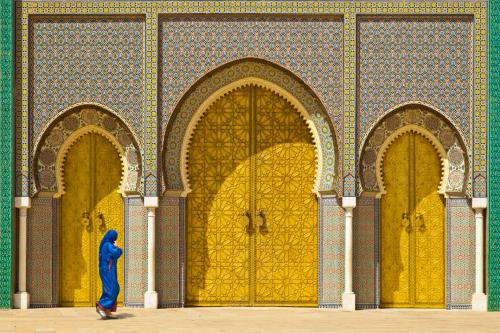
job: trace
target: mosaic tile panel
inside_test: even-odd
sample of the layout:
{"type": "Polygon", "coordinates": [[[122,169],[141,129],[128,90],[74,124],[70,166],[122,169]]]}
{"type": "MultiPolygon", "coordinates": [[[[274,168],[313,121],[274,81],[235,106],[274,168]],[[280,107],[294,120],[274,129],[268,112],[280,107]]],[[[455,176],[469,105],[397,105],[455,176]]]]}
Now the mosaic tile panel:
{"type": "Polygon", "coordinates": [[[487,282],[488,306],[489,310],[500,311],[500,268],[500,2],[496,1],[490,1],[489,18],[489,112],[489,149],[488,153],[489,157],[489,173],[488,186],[489,190],[488,201],[488,217],[487,221],[488,229],[488,259],[487,282]]]}
{"type": "Polygon", "coordinates": [[[358,80],[359,90],[358,143],[363,142],[369,132],[388,111],[401,104],[411,102],[422,102],[441,110],[457,127],[467,145],[471,145],[472,126],[473,70],[473,21],[471,17],[411,17],[372,17],[360,19],[358,25],[358,80]]]}
{"type": "Polygon", "coordinates": [[[377,294],[378,286],[377,279],[378,259],[376,255],[378,250],[377,247],[378,237],[377,226],[379,222],[376,202],[378,199],[367,197],[360,197],[357,201],[357,205],[354,210],[353,221],[353,289],[356,296],[357,307],[374,308],[378,306],[377,294]]]}
{"type": "Polygon", "coordinates": [[[125,277],[124,302],[126,306],[142,306],[144,302],[144,293],[147,289],[147,220],[146,209],[141,198],[136,197],[125,198],[125,249],[124,253],[125,257],[125,277]]]}
{"type": "MultiPolygon", "coordinates": [[[[167,124],[177,106],[189,88],[211,71],[234,60],[249,58],[263,59],[289,70],[305,83],[319,99],[316,103],[324,106],[335,127],[336,142],[341,142],[343,117],[342,112],[342,88],[343,24],[339,16],[304,16],[234,15],[230,16],[168,15],[161,18],[161,46],[160,55],[162,82],[160,91],[163,125],[167,124]]],[[[179,175],[170,175],[167,169],[167,180],[169,188],[178,189],[180,184],[179,175]]],[[[233,81],[252,73],[234,68],[231,73],[225,72],[233,81]]],[[[288,86],[292,83],[289,78],[280,81],[270,76],[269,80],[275,82],[299,98],[288,86]]],[[[164,163],[167,168],[178,163],[179,156],[170,155],[164,163]]],[[[210,92],[215,91],[214,86],[222,87],[220,82],[213,80],[210,92]]],[[[184,141],[182,136],[173,140],[177,146],[184,141]]],[[[332,166],[334,155],[325,150],[332,166]]],[[[318,124],[320,135],[325,124],[318,124]]],[[[327,181],[333,182],[331,172],[327,181]]],[[[232,82],[227,78],[220,78],[228,83],[232,82]]],[[[168,126],[164,126],[161,133],[165,133],[168,126]]],[[[329,142],[331,151],[334,146],[329,142]]],[[[191,119],[188,115],[185,122],[191,119]]]]}
{"type": "Polygon", "coordinates": [[[474,212],[470,205],[470,201],[466,199],[447,199],[447,302],[447,308],[470,308],[475,286],[475,223],[474,212]]]}
{"type": "Polygon", "coordinates": [[[342,90],[340,74],[342,70],[342,21],[335,17],[309,16],[269,16],[264,15],[254,16],[250,15],[240,16],[174,15],[176,16],[165,16],[161,24],[162,33],[161,58],[163,68],[162,103],[162,115],[165,124],[168,120],[184,92],[208,72],[228,62],[249,57],[265,59],[291,71],[313,89],[324,104],[335,123],[342,124],[342,111],[341,106],[342,90]]]}
{"type": "Polygon", "coordinates": [[[55,306],[56,302],[56,291],[55,278],[57,274],[56,263],[56,255],[55,251],[57,242],[55,230],[56,230],[57,209],[55,199],[44,197],[36,197],[32,199],[32,207],[28,210],[27,235],[27,289],[30,294],[30,306],[35,307],[55,306]]]}
{"type": "Polygon", "coordinates": [[[180,230],[179,226],[180,202],[180,198],[174,198],[162,197],[157,211],[156,230],[157,239],[156,240],[156,275],[158,298],[160,307],[176,307],[180,306],[181,300],[180,293],[181,289],[180,282],[180,230]]]}
{"type": "MultiPolygon", "coordinates": [[[[89,102],[101,104],[113,110],[128,123],[137,134],[143,133],[144,111],[144,44],[145,36],[143,18],[103,18],[89,17],[85,18],[41,17],[32,17],[30,21],[30,61],[32,137],[35,142],[40,137],[42,129],[65,109],[75,104],[89,102]]],[[[138,137],[142,141],[142,134],[138,137]]]]}
{"type": "Polygon", "coordinates": [[[11,308],[12,282],[12,230],[11,226],[12,216],[12,199],[13,195],[12,186],[12,146],[13,138],[12,130],[13,126],[12,111],[12,93],[13,61],[12,57],[13,49],[13,2],[9,0],[1,0],[0,3],[0,173],[2,176],[0,178],[0,308],[11,308]]]}
{"type": "Polygon", "coordinates": [[[345,217],[344,210],[340,204],[339,199],[335,198],[323,198],[319,200],[320,217],[319,244],[319,289],[318,302],[320,307],[340,307],[342,300],[342,294],[344,290],[344,246],[345,248],[344,238],[345,228],[344,223],[345,217]]]}

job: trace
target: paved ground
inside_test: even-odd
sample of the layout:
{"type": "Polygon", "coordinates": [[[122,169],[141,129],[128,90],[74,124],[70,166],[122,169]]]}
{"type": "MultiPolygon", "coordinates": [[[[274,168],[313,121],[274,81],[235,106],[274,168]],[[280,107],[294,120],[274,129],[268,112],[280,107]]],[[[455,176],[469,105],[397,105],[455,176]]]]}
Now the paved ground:
{"type": "Polygon", "coordinates": [[[452,332],[456,333],[475,332],[481,333],[500,332],[500,313],[481,313],[469,311],[425,310],[367,310],[352,312],[343,312],[339,310],[304,308],[195,308],[151,310],[124,308],[119,309],[117,320],[99,320],[93,308],[57,308],[55,309],[40,309],[0,311],[0,333],[26,332],[47,333],[67,333],[76,332],[80,333],[101,332],[109,333],[162,332],[209,332],[252,333],[271,332],[275,333],[336,332],[382,332],[387,333],[396,332],[400,333],[413,332],[452,332]]]}

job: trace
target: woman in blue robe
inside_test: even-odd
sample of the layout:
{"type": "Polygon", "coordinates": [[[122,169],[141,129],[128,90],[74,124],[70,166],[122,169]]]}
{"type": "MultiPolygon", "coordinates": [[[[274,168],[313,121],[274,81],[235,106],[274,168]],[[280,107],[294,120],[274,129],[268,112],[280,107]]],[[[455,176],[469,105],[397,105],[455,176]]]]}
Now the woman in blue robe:
{"type": "Polygon", "coordinates": [[[117,280],[117,260],[122,254],[122,249],[116,246],[116,242],[118,235],[117,231],[113,230],[109,230],[104,236],[100,244],[99,251],[99,272],[102,283],[102,295],[100,299],[96,304],[96,312],[104,319],[111,318],[111,312],[116,312],[117,301],[118,295],[120,291],[120,287],[117,280]]]}

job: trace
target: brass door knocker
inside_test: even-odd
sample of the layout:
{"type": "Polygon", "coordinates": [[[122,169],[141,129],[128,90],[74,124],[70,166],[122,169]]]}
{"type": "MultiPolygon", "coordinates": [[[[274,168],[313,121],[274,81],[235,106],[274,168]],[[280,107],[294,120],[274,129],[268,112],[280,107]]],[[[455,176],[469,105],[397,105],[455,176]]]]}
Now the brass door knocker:
{"type": "Polygon", "coordinates": [[[84,228],[88,230],[89,230],[90,226],[90,220],[88,211],[84,211],[82,214],[82,217],[80,222],[83,227],[84,228]]]}
{"type": "Polygon", "coordinates": [[[419,230],[420,232],[424,232],[426,229],[425,223],[424,220],[423,214],[419,213],[417,213],[416,216],[416,220],[419,225],[419,230]]]}
{"type": "Polygon", "coordinates": [[[96,216],[96,222],[99,229],[101,230],[105,229],[105,225],[103,213],[102,212],[98,212],[96,216]]]}
{"type": "Polygon", "coordinates": [[[257,214],[261,219],[262,223],[259,226],[259,230],[261,234],[265,235],[269,233],[269,230],[267,224],[266,213],[264,209],[260,209],[257,214]]]}
{"type": "Polygon", "coordinates": [[[412,230],[410,221],[408,212],[405,211],[402,215],[402,225],[405,229],[407,233],[410,233],[412,230]]]}
{"type": "Polygon", "coordinates": [[[242,210],[241,216],[246,216],[249,220],[249,222],[247,226],[246,225],[246,230],[249,235],[253,235],[255,232],[255,228],[252,219],[251,214],[249,210],[244,210],[243,212],[242,210]]]}

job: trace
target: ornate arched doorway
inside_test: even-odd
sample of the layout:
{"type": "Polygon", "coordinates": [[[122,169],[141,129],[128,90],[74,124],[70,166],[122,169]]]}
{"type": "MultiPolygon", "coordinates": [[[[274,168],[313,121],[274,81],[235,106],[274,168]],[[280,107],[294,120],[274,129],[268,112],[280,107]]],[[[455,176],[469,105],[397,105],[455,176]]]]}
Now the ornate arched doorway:
{"type": "MultiPolygon", "coordinates": [[[[61,220],[59,226],[59,244],[58,251],[60,275],[59,298],[61,306],[93,306],[102,293],[97,262],[99,243],[105,233],[111,229],[115,229],[120,236],[124,236],[123,217],[123,200],[120,191],[120,185],[122,181],[122,163],[119,152],[108,138],[97,132],[87,132],[72,143],[65,156],[63,175],[65,192],[61,197],[61,220]]],[[[118,282],[123,286],[123,265],[118,265],[118,282]]],[[[122,303],[123,297],[121,293],[117,302],[122,303]]],[[[124,243],[121,238],[118,243],[124,243]]]]}
{"type": "Polygon", "coordinates": [[[255,84],[245,84],[216,97],[199,117],[190,137],[186,163],[189,192],[187,200],[186,255],[186,304],[206,306],[239,305],[281,305],[312,306],[317,305],[318,230],[317,201],[314,191],[315,185],[317,156],[313,135],[305,120],[294,105],[276,92],[255,84]]]}
{"type": "MultiPolygon", "coordinates": [[[[53,223],[47,226],[50,235],[54,235],[54,245],[52,255],[37,258],[39,252],[45,253],[35,246],[30,248],[33,257],[38,261],[49,260],[55,276],[51,285],[52,303],[64,306],[93,306],[102,292],[97,269],[97,252],[102,235],[109,229],[115,229],[119,232],[118,245],[124,247],[124,198],[129,195],[136,195],[140,193],[141,179],[141,159],[138,141],[128,125],[121,120],[115,113],[99,105],[83,104],[73,106],[63,111],[47,128],[35,147],[34,172],[36,200],[44,200],[44,204],[39,208],[50,211],[53,207],[53,223]],[[55,198],[46,203],[46,198],[55,198]]],[[[119,264],[119,280],[124,294],[126,287],[123,283],[123,269],[125,261],[124,257],[119,264]]],[[[30,280],[39,282],[35,265],[29,265],[28,269],[30,280]]],[[[30,234],[34,238],[39,237],[34,229],[30,234]]]]}
{"type": "Polygon", "coordinates": [[[410,307],[443,308],[445,304],[445,208],[444,199],[440,192],[443,172],[441,162],[442,158],[429,139],[416,131],[409,130],[396,133],[389,141],[388,147],[383,157],[382,174],[385,190],[381,197],[381,228],[380,232],[381,254],[381,307],[410,307]]]}

